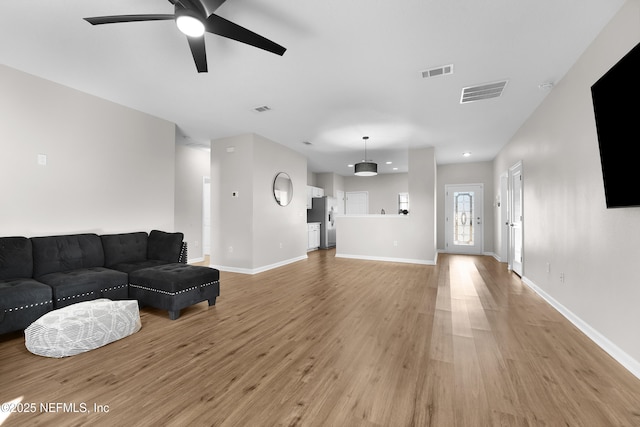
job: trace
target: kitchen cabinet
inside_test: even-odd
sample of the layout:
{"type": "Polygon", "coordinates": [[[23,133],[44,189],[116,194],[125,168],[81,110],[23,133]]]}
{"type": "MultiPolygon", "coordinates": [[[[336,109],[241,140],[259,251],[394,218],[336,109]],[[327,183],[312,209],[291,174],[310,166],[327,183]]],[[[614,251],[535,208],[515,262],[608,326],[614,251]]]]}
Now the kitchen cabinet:
{"type": "Polygon", "coordinates": [[[308,223],[308,250],[314,250],[319,248],[320,244],[320,223],[308,223]]]}
{"type": "Polygon", "coordinates": [[[312,207],[312,198],[317,197],[323,197],[324,195],[324,189],[322,188],[311,186],[307,186],[307,209],[311,209],[312,207]]]}

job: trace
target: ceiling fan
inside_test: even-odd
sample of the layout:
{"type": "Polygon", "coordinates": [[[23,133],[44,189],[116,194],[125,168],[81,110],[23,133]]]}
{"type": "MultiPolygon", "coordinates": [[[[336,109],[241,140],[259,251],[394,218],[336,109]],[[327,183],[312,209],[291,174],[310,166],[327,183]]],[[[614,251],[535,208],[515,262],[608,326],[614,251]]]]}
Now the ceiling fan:
{"type": "Polygon", "coordinates": [[[167,0],[175,6],[175,14],[147,14],[108,16],[83,18],[88,22],[94,25],[129,22],[175,20],[178,28],[186,35],[195,64],[198,72],[208,72],[204,37],[204,33],[207,32],[238,41],[282,56],[286,50],[284,47],[264,37],[219,16],[213,13],[227,0],[167,0]]]}

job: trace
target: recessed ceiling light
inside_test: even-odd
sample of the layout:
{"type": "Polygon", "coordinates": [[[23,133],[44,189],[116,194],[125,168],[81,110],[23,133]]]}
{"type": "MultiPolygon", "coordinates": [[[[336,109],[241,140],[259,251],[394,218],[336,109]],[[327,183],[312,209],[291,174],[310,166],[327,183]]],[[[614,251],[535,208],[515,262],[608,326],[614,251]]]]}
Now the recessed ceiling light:
{"type": "Polygon", "coordinates": [[[348,164],[347,167],[352,168],[355,166],[352,164],[348,164]]]}
{"type": "Polygon", "coordinates": [[[398,168],[396,167],[394,167],[393,170],[398,170],[398,168]]]}
{"type": "Polygon", "coordinates": [[[464,152],[463,155],[465,157],[470,157],[471,155],[471,153],[469,152],[464,152]]]}
{"type": "Polygon", "coordinates": [[[386,164],[388,165],[390,165],[394,162],[390,161],[387,161],[386,164]]]}

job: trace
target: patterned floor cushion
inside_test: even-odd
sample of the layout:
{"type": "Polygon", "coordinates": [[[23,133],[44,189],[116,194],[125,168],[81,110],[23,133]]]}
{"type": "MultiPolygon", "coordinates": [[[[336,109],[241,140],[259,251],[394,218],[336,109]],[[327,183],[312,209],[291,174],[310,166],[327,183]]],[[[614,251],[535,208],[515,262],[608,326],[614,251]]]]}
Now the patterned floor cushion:
{"type": "Polygon", "coordinates": [[[30,325],[25,331],[25,340],[27,349],[34,354],[49,357],[59,358],[73,355],[95,349],[130,335],[140,330],[141,326],[137,301],[133,300],[112,301],[108,299],[99,299],[73,304],[47,313],[30,325]]]}

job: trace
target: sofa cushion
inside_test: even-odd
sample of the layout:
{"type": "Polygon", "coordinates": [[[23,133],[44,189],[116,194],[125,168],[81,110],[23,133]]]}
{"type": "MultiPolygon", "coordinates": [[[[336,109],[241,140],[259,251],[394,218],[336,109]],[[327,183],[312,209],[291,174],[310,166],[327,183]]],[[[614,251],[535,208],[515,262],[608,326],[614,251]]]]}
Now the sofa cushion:
{"type": "Polygon", "coordinates": [[[147,258],[151,260],[162,260],[170,263],[179,262],[180,254],[182,247],[182,243],[184,236],[182,232],[169,233],[157,230],[152,230],[149,235],[148,242],[148,247],[147,258]]]}
{"type": "Polygon", "coordinates": [[[53,309],[52,298],[52,289],[48,286],[33,279],[27,278],[22,278],[18,279],[10,279],[0,280],[0,334],[23,329],[30,325],[35,320],[45,313],[53,309]]]}
{"type": "Polygon", "coordinates": [[[101,267],[90,267],[92,268],[79,269],[62,272],[50,273],[39,277],[38,279],[52,288],[54,307],[58,308],[75,303],[94,299],[102,297],[105,291],[115,288],[121,288],[128,284],[128,274],[123,272],[101,267]]]}
{"type": "Polygon", "coordinates": [[[146,261],[132,262],[126,262],[110,266],[110,268],[127,273],[130,273],[138,270],[167,264],[167,261],[155,260],[144,260],[146,261]]]}
{"type": "Polygon", "coordinates": [[[147,246],[148,236],[146,232],[135,232],[129,233],[104,235],[100,236],[102,241],[105,260],[105,267],[111,268],[119,264],[128,263],[137,263],[147,261],[147,246]]]}
{"type": "Polygon", "coordinates": [[[33,261],[32,244],[30,240],[25,237],[4,237],[0,239],[0,280],[4,279],[23,278],[31,278],[33,275],[33,261]]]}
{"type": "Polygon", "coordinates": [[[33,248],[34,276],[36,279],[44,275],[57,272],[63,272],[78,269],[104,266],[104,255],[101,238],[95,234],[76,234],[71,235],[40,237],[31,238],[33,248]]]}

